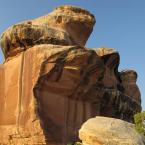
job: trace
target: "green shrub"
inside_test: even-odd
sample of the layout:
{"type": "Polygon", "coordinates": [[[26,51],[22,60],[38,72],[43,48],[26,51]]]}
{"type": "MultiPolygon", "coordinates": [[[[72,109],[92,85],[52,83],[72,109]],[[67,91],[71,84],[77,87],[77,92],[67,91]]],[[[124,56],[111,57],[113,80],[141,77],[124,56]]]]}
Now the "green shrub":
{"type": "Polygon", "coordinates": [[[135,127],[137,131],[145,136],[145,111],[143,111],[143,112],[135,114],[134,117],[135,127]]]}

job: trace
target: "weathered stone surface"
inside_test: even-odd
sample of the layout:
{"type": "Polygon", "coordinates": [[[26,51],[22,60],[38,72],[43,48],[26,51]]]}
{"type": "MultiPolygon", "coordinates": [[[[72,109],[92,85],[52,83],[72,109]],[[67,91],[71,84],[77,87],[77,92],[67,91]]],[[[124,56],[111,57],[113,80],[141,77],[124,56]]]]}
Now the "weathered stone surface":
{"type": "Polygon", "coordinates": [[[105,73],[103,78],[103,82],[102,82],[105,86],[105,87],[117,89],[117,86],[119,86],[120,82],[119,76],[118,69],[120,58],[119,54],[115,49],[109,48],[98,48],[96,49],[92,49],[98,54],[96,55],[100,56],[103,61],[105,65],[105,73]]]}
{"type": "Polygon", "coordinates": [[[11,27],[2,35],[1,42],[2,47],[5,57],[5,62],[0,65],[0,140],[0,144],[9,145],[9,144],[18,145],[26,144],[27,145],[45,144],[50,145],[65,145],[70,142],[74,142],[78,140],[78,130],[85,121],[97,115],[119,118],[132,122],[133,120],[133,115],[141,110],[139,90],[136,84],[136,75],[129,72],[118,72],[119,58],[119,53],[115,50],[110,48],[88,49],[84,47],[86,41],[92,31],[95,20],[94,16],[87,11],[83,9],[71,6],[61,6],[51,13],[45,16],[33,20],[22,22],[11,27]],[[128,90],[134,88],[135,96],[128,90]],[[126,73],[128,76],[129,81],[126,81],[126,73]]]}
{"type": "Polygon", "coordinates": [[[96,56],[94,51],[91,50],[87,51],[83,49],[73,47],[57,55],[52,55],[50,59],[48,58],[43,64],[41,68],[42,71],[39,77],[39,79],[34,89],[34,93],[36,98],[39,103],[38,108],[38,113],[42,121],[41,121],[45,134],[47,138],[47,142],[52,142],[50,141],[66,144],[70,142],[77,140],[77,135],[78,130],[83,122],[92,116],[96,114],[98,110],[94,110],[93,106],[89,102],[85,102],[85,95],[90,89],[97,81],[100,77],[103,72],[104,68],[103,64],[98,56],[96,56]],[[57,103],[60,106],[56,106],[57,103]],[[53,68],[50,66],[54,66],[53,68]],[[61,137],[64,136],[64,138],[61,137]]]}
{"type": "Polygon", "coordinates": [[[103,77],[105,74],[105,65],[100,57],[92,50],[86,50],[81,47],[75,46],[65,46],[46,44],[37,45],[25,51],[16,57],[10,59],[3,65],[1,65],[1,75],[4,76],[2,82],[6,83],[1,85],[1,91],[6,94],[6,99],[0,92],[3,106],[1,106],[1,126],[8,125],[4,127],[1,127],[0,138],[2,138],[2,143],[9,144],[9,135],[13,144],[20,144],[24,142],[32,141],[30,144],[38,143],[45,144],[45,141],[50,144],[65,144],[77,140],[77,133],[82,123],[93,116],[100,115],[111,116],[131,121],[134,113],[140,111],[140,106],[134,100],[115,89],[108,88],[103,85],[103,77]],[[34,125],[36,130],[33,129],[34,125]],[[32,93],[34,88],[34,94],[32,93]]]}
{"type": "Polygon", "coordinates": [[[137,79],[137,73],[133,70],[125,70],[121,72],[120,75],[124,89],[126,89],[123,91],[125,91],[124,93],[129,96],[135,99],[136,101],[141,103],[141,95],[138,87],[136,83],[137,79]]]}
{"type": "Polygon", "coordinates": [[[88,121],[84,123],[79,131],[79,136],[83,143],[81,144],[84,145],[144,145],[145,142],[144,142],[142,138],[136,131],[133,124],[123,121],[119,119],[109,118],[105,117],[101,117],[97,116],[97,117],[89,119],[88,121]]]}
{"type": "Polygon", "coordinates": [[[37,24],[35,25],[42,23],[45,25],[46,24],[48,24],[53,27],[58,27],[56,28],[62,29],[70,35],[75,44],[79,45],[84,46],[89,36],[93,29],[93,27],[95,23],[95,18],[93,14],[92,14],[88,11],[84,9],[77,7],[66,5],[58,7],[53,12],[48,15],[44,16],[34,20],[33,23],[33,24],[37,24]]]}
{"type": "Polygon", "coordinates": [[[35,45],[42,44],[51,44],[58,45],[56,44],[66,45],[70,45],[74,43],[71,40],[71,39],[67,33],[61,30],[58,30],[54,28],[52,28],[46,25],[42,26],[38,25],[34,25],[27,23],[23,23],[21,24],[17,24],[8,29],[2,36],[1,43],[2,48],[6,58],[10,56],[14,56],[20,52],[24,51],[24,50],[29,48],[35,45]]]}
{"type": "Polygon", "coordinates": [[[2,49],[6,58],[10,56],[15,55],[20,52],[25,50],[32,46],[39,44],[46,44],[67,45],[79,45],[84,46],[89,36],[93,29],[93,25],[95,24],[95,20],[94,16],[87,11],[83,9],[77,7],[69,6],[62,6],[57,8],[53,11],[53,12],[45,16],[36,19],[23,22],[15,25],[11,27],[6,31],[2,34],[1,43],[2,49]]]}
{"type": "MultiPolygon", "coordinates": [[[[2,143],[9,144],[8,136],[11,136],[11,140],[16,144],[20,144],[23,142],[27,143],[27,139],[31,140],[31,144],[40,142],[44,144],[43,133],[44,132],[46,138],[46,142],[53,144],[65,144],[68,142],[73,142],[77,138],[76,134],[78,130],[82,123],[92,116],[92,113],[97,114],[89,102],[83,102],[83,96],[99,78],[104,69],[104,65],[100,58],[91,50],[87,51],[84,49],[74,46],[69,46],[49,45],[43,44],[45,45],[38,45],[31,48],[17,56],[13,58],[4,64],[4,68],[11,68],[10,70],[5,69],[4,79],[6,80],[1,81],[6,83],[4,91],[6,94],[6,99],[1,103],[7,106],[2,107],[3,110],[1,116],[1,125],[7,125],[4,129],[2,128],[0,134],[0,138],[2,138],[2,143]],[[39,118],[42,126],[43,132],[39,126],[39,118]],[[22,136],[21,140],[16,138],[22,136]],[[8,75],[9,71],[11,71],[11,75],[8,75]],[[32,129],[35,125],[36,130],[32,129]],[[7,74],[9,77],[5,78],[7,74]],[[84,107],[87,111],[83,110],[84,107]],[[35,109],[37,114],[34,113],[35,109]],[[15,67],[11,67],[13,64],[15,67]],[[34,96],[33,93],[33,88],[34,90],[34,96]],[[3,120],[2,115],[4,118],[3,120]],[[12,131],[11,133],[10,128],[12,131]]],[[[5,98],[2,95],[1,98],[5,98]]]]}
{"type": "Polygon", "coordinates": [[[104,75],[101,82],[102,85],[97,89],[105,93],[102,93],[102,97],[100,105],[100,115],[105,116],[111,117],[120,118],[127,121],[132,122],[133,120],[133,115],[140,110],[141,110],[140,103],[141,103],[140,92],[137,85],[136,84],[137,75],[135,71],[124,71],[120,73],[118,72],[118,68],[120,60],[120,58],[119,54],[115,49],[109,48],[96,48],[98,49],[93,49],[101,58],[103,61],[105,66],[105,70],[104,75]],[[134,96],[133,93],[131,90],[131,89],[134,90],[134,96]],[[125,80],[128,79],[127,81],[125,80]]]}
{"type": "Polygon", "coordinates": [[[101,86],[100,88],[96,87],[99,93],[101,90],[102,94],[101,98],[99,102],[100,106],[100,110],[99,115],[104,116],[112,117],[117,118],[119,118],[125,120],[129,122],[133,122],[133,115],[142,110],[141,109],[140,103],[130,97],[126,95],[122,92],[116,89],[112,89],[101,86]]]}

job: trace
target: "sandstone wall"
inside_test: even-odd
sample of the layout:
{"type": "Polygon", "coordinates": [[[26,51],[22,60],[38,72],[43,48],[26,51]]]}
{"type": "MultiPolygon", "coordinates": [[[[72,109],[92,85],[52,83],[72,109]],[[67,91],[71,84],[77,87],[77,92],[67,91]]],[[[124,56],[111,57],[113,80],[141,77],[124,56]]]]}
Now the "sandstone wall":
{"type": "Polygon", "coordinates": [[[88,119],[97,115],[118,118],[131,122],[133,122],[133,115],[137,112],[141,111],[141,104],[140,93],[136,83],[137,76],[135,71],[131,70],[127,72],[118,72],[119,60],[120,56],[116,50],[108,48],[88,49],[84,46],[93,29],[93,25],[95,24],[95,18],[91,13],[81,8],[70,6],[63,6],[58,8],[51,13],[34,20],[30,20],[14,25],[4,32],[1,37],[1,45],[5,58],[5,62],[0,65],[0,100],[1,104],[0,109],[0,144],[8,145],[12,144],[17,145],[25,144],[26,145],[46,144],[51,145],[65,145],[70,142],[75,142],[78,138],[78,131],[82,124],[88,119]],[[129,90],[133,88],[134,94],[129,90]],[[126,77],[130,81],[126,81],[126,77]]]}

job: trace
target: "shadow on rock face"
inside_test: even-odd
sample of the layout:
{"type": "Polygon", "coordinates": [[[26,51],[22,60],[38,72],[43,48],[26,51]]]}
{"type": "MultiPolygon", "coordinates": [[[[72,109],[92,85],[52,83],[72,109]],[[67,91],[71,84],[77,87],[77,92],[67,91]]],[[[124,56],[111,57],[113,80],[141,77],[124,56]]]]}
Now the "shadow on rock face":
{"type": "Polygon", "coordinates": [[[68,143],[72,143],[78,140],[78,131],[83,123],[87,120],[97,115],[107,116],[111,117],[118,118],[132,122],[133,115],[141,110],[140,92],[136,84],[137,75],[134,71],[118,72],[119,58],[119,54],[116,50],[108,48],[90,49],[85,48],[84,46],[93,29],[95,22],[94,16],[89,12],[81,8],[70,6],[62,6],[57,8],[51,13],[36,19],[23,22],[15,25],[6,30],[2,35],[1,40],[2,49],[5,56],[5,63],[0,65],[0,140],[0,144],[28,144],[32,145],[37,144],[60,145],[65,145],[68,143]]]}

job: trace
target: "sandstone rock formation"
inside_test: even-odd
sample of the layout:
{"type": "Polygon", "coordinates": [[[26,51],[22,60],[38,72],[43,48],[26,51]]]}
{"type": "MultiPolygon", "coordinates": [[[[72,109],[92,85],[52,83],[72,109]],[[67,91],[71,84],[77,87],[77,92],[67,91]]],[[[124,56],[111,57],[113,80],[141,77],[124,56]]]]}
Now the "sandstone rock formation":
{"type": "Polygon", "coordinates": [[[144,145],[144,140],[142,136],[138,134],[134,128],[134,125],[125,121],[118,119],[111,118],[105,117],[101,117],[97,116],[97,117],[89,119],[88,121],[84,123],[79,131],[79,136],[82,141],[82,145],[144,145]]]}
{"type": "Polygon", "coordinates": [[[40,44],[44,44],[69,45],[77,45],[84,46],[89,36],[93,29],[93,25],[95,24],[95,19],[93,15],[87,11],[83,9],[71,6],[63,6],[56,8],[53,12],[47,15],[33,20],[29,20],[15,25],[11,27],[4,33],[3,33],[1,41],[2,49],[6,58],[9,56],[15,55],[20,52],[21,52],[23,48],[27,49],[32,46],[40,44]]]}
{"type": "Polygon", "coordinates": [[[119,57],[119,53],[113,49],[106,48],[92,49],[87,49],[84,46],[92,30],[95,23],[95,17],[87,11],[78,7],[68,6],[62,6],[57,8],[51,13],[37,19],[26,21],[15,25],[11,27],[2,34],[1,41],[1,45],[5,58],[5,62],[0,65],[0,100],[1,104],[0,109],[0,144],[8,145],[12,144],[17,145],[35,145],[39,144],[56,145],[65,145],[70,142],[75,142],[78,138],[78,131],[82,124],[88,119],[97,115],[107,116],[122,119],[131,122],[133,121],[133,115],[141,110],[139,89],[136,84],[137,75],[133,76],[129,72],[130,80],[125,83],[126,72],[118,73],[119,57]],[[134,88],[135,93],[134,94],[129,91],[130,88],[134,88]]]}
{"type": "Polygon", "coordinates": [[[140,102],[141,102],[141,95],[138,87],[136,83],[137,79],[137,73],[133,70],[125,70],[121,72],[120,75],[124,89],[126,95],[127,94],[129,96],[131,96],[136,100],[140,102]]]}

